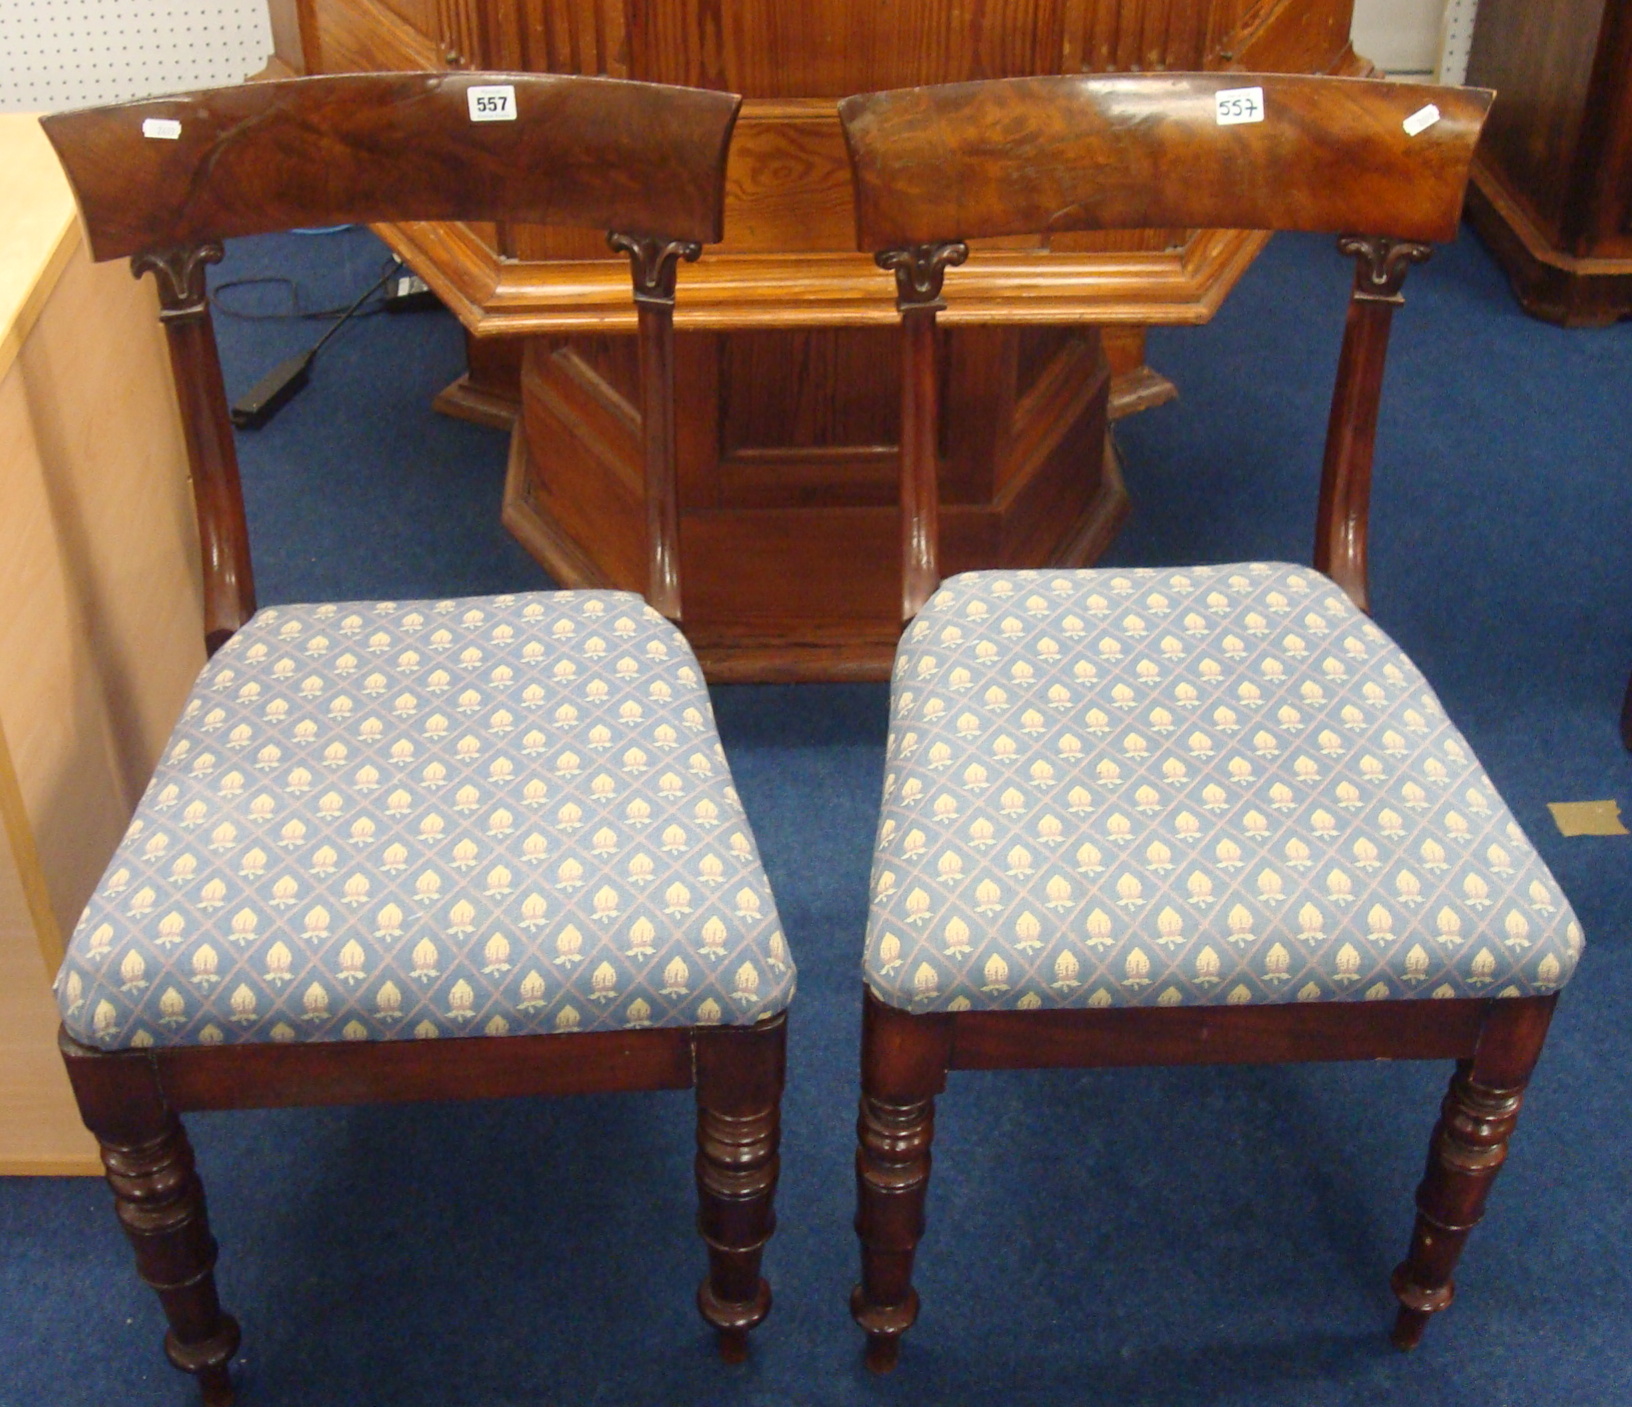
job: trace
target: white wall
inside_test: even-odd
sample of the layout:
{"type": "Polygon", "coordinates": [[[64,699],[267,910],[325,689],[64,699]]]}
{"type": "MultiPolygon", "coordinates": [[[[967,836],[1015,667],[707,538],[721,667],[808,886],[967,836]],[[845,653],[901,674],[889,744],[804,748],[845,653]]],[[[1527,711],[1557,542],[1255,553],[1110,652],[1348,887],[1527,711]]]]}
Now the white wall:
{"type": "Polygon", "coordinates": [[[1478,0],[1355,0],[1352,36],[1356,50],[1393,76],[1437,74],[1441,82],[1458,83],[1463,81],[1471,32],[1478,0]]]}
{"type": "Polygon", "coordinates": [[[237,82],[263,67],[272,47],[266,0],[0,0],[0,111],[48,111],[127,100],[164,93],[237,82]]]}

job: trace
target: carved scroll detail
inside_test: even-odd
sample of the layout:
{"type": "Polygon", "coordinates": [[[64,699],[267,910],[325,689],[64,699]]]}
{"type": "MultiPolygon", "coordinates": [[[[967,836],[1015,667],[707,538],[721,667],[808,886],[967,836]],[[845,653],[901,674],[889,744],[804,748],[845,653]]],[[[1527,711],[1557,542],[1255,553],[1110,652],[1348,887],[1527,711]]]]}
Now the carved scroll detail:
{"type": "Polygon", "coordinates": [[[661,236],[631,234],[613,231],[608,234],[608,244],[614,250],[628,255],[634,277],[634,297],[637,304],[653,304],[672,308],[675,296],[678,261],[696,262],[701,252],[701,245],[693,241],[667,239],[661,236]]]}
{"type": "Polygon", "coordinates": [[[874,259],[880,268],[893,272],[897,283],[897,308],[943,308],[941,295],[946,269],[964,264],[969,252],[967,244],[961,241],[925,244],[877,252],[874,259]]]}
{"type": "Polygon", "coordinates": [[[167,322],[188,321],[202,318],[207,310],[206,267],[210,264],[220,262],[224,256],[223,246],[218,240],[197,245],[170,246],[149,250],[133,255],[130,262],[133,276],[139,278],[149,271],[154,274],[161,306],[161,319],[167,322]]]}
{"type": "Polygon", "coordinates": [[[1410,265],[1426,262],[1432,255],[1432,246],[1415,242],[1395,240],[1389,237],[1348,234],[1339,237],[1338,244],[1340,252],[1355,259],[1356,269],[1353,297],[1358,300],[1403,304],[1401,290],[1410,265]]]}

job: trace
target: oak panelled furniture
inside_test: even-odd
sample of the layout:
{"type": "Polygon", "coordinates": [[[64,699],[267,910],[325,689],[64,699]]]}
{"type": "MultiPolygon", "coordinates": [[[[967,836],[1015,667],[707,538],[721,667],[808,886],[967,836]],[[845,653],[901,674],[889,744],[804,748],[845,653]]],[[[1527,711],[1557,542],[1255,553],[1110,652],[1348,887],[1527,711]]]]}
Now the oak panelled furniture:
{"type": "Polygon", "coordinates": [[[1632,8],[1609,0],[1481,0],[1476,13],[1468,63],[1468,81],[1495,88],[1498,94],[1474,162],[1468,205],[1469,219],[1504,268],[1522,306],[1534,316],[1568,326],[1602,326],[1632,314],[1632,8]]]}
{"type": "Polygon", "coordinates": [[[1413,664],[1365,615],[1368,487],[1387,335],[1406,269],[1455,233],[1470,159],[1490,93],[1344,79],[1179,74],[965,84],[851,97],[840,107],[856,177],[858,242],[894,273],[903,325],[903,616],[866,953],[858,1182],[862,1275],[851,1302],[875,1369],[890,1367],[919,1307],[910,1272],[923,1225],[935,1101],[952,1069],[1442,1057],[1458,1062],[1431,1145],[1410,1252],[1395,1274],[1397,1344],[1410,1347],[1452,1295],[1452,1269],[1500,1166],[1557,994],[1575,966],[1582,938],[1567,903],[1413,664]],[[937,314],[942,271],[963,259],[967,237],[1148,225],[1330,231],[1357,264],[1329,424],[1312,570],[1275,562],[1131,571],[987,571],[938,580],[936,548],[937,314]],[[1227,89],[1250,121],[1220,126],[1227,89]]]}
{"type": "MultiPolygon", "coordinates": [[[[1234,69],[1353,74],[1370,71],[1349,45],[1352,0],[578,0],[271,0],[276,70],[308,73],[449,66],[599,74],[739,92],[745,97],[728,164],[726,238],[681,273],[677,312],[678,466],[689,637],[711,680],[887,678],[898,636],[893,551],[898,432],[891,305],[870,261],[854,249],[851,192],[836,102],[852,92],[963,80],[1103,70],[1234,69]]],[[[1156,228],[1024,236],[977,249],[953,280],[946,319],[948,378],[957,391],[942,464],[944,559],[954,567],[1090,564],[1116,531],[1128,502],[1104,449],[1106,418],[1171,397],[1174,387],[1143,365],[1144,324],[1206,321],[1262,246],[1263,235],[1238,230],[1156,228]]],[[[470,371],[438,404],[515,425],[504,523],[562,585],[639,587],[641,525],[635,375],[628,337],[610,336],[629,315],[618,269],[583,231],[513,222],[394,224],[380,231],[476,333],[470,371]]]]}
{"type": "Polygon", "coordinates": [[[670,381],[674,265],[721,235],[723,163],[739,100],[730,95],[607,80],[503,74],[408,74],[300,80],[199,93],[44,119],[79,201],[94,256],[155,273],[188,443],[204,562],[207,663],[127,834],[74,933],[57,983],[67,1069],[84,1119],[96,1137],[140,1274],[164,1302],[170,1362],[198,1376],[207,1403],[228,1403],[239,1330],[217,1300],[203,1194],[179,1115],[184,1110],[696,1087],[700,1224],[711,1266],[697,1298],[726,1358],[740,1357],[771,1301],[759,1262],[771,1229],[791,961],[689,646],[660,611],[678,616],[670,381]],[[600,229],[632,259],[644,401],[648,605],[631,593],[580,592],[255,609],[242,500],[203,277],[227,237],[296,226],[406,218],[535,220],[600,229]],[[511,105],[509,120],[477,122],[473,88],[496,85],[511,105]]]}

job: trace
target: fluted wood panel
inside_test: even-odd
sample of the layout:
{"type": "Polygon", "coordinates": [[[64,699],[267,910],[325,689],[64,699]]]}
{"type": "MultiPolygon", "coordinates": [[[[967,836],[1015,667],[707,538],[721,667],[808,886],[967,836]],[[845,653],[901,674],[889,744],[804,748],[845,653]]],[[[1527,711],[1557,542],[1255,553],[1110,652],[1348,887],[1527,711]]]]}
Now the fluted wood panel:
{"type": "MultiPolygon", "coordinates": [[[[1326,68],[1346,41],[1352,0],[963,0],[908,0],[885,6],[874,0],[838,0],[801,4],[780,0],[371,0],[312,0],[296,19],[298,0],[271,0],[275,23],[294,34],[304,25],[306,68],[332,72],[393,66],[469,66],[628,77],[733,90],[752,98],[838,97],[856,91],[978,78],[1073,72],[1183,70],[1244,64],[1270,69],[1326,68]]],[[[279,54],[291,69],[302,65],[282,41],[279,54]]]]}
{"type": "Polygon", "coordinates": [[[940,0],[907,0],[885,7],[872,0],[830,0],[823,4],[791,4],[784,0],[744,0],[728,6],[693,0],[653,0],[632,8],[631,59],[634,69],[656,81],[729,88],[750,97],[837,97],[859,90],[948,81],[958,77],[998,77],[1055,71],[1060,61],[1065,0],[974,0],[955,6],[940,0]]]}

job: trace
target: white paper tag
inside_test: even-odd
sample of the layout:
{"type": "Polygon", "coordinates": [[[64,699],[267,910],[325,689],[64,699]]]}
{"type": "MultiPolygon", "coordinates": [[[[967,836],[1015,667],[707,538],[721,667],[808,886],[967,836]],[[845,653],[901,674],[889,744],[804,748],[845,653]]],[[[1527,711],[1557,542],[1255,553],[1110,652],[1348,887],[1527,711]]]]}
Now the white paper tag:
{"type": "Polygon", "coordinates": [[[466,89],[470,122],[515,121],[517,116],[515,92],[514,85],[477,85],[466,89]]]}
{"type": "Polygon", "coordinates": [[[1219,90],[1215,93],[1217,125],[1234,125],[1263,122],[1265,113],[1263,88],[1255,87],[1219,90]]]}
{"type": "Polygon", "coordinates": [[[180,137],[182,130],[182,123],[177,119],[149,117],[143,120],[142,131],[144,137],[150,139],[176,140],[180,137]]]}
{"type": "Polygon", "coordinates": [[[1404,119],[1402,125],[1406,135],[1414,137],[1438,122],[1442,115],[1436,105],[1429,103],[1404,119]]]}

